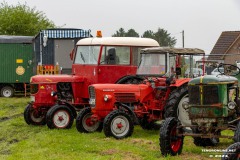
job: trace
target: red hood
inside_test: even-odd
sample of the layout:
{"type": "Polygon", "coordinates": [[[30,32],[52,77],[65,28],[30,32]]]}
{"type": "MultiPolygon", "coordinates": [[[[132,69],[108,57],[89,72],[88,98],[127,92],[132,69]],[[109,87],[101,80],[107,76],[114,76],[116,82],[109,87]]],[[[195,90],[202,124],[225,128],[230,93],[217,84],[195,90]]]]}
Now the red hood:
{"type": "Polygon", "coordinates": [[[86,78],[81,76],[80,78],[80,76],[72,75],[34,75],[36,76],[32,76],[30,82],[31,83],[45,82],[49,83],[56,82],[83,82],[86,78]]]}

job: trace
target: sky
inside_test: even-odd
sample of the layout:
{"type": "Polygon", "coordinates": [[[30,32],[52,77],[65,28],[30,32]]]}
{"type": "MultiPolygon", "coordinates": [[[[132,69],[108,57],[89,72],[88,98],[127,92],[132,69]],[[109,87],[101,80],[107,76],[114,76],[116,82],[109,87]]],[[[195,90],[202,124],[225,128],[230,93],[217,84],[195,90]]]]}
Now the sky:
{"type": "Polygon", "coordinates": [[[175,47],[182,47],[182,32],[184,29],[184,43],[185,47],[203,49],[208,54],[209,54],[223,31],[240,31],[240,25],[239,21],[240,17],[240,0],[147,0],[83,0],[14,0],[4,0],[10,5],[15,5],[19,3],[25,3],[31,7],[35,7],[37,11],[42,11],[48,19],[52,20],[56,26],[64,28],[78,28],[86,30],[90,29],[93,36],[95,36],[97,30],[101,30],[104,37],[112,36],[121,26],[126,31],[130,29],[133,29],[141,35],[146,31],[149,30],[156,32],[158,28],[162,28],[168,31],[171,35],[177,39],[177,43],[175,47]]]}

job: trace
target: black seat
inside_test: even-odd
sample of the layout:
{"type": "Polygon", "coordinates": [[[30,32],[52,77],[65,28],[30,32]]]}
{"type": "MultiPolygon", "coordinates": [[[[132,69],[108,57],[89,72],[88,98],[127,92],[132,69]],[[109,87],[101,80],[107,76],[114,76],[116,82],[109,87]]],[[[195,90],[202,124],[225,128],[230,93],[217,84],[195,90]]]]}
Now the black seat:
{"type": "Polygon", "coordinates": [[[119,63],[119,59],[117,55],[116,56],[116,52],[115,48],[112,48],[108,50],[108,57],[107,55],[106,60],[107,64],[118,64],[119,63]]]}

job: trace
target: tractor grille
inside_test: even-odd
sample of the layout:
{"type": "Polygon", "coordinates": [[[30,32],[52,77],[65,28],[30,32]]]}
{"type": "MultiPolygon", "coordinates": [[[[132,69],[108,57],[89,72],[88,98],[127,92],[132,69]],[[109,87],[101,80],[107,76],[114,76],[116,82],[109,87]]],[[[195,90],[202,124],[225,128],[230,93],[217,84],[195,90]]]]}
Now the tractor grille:
{"type": "Polygon", "coordinates": [[[89,89],[89,96],[91,99],[95,99],[95,90],[93,86],[90,86],[89,89]]]}
{"type": "Polygon", "coordinates": [[[134,93],[116,93],[114,94],[115,96],[116,102],[129,103],[137,102],[136,98],[134,93]]]}
{"type": "Polygon", "coordinates": [[[199,86],[188,86],[189,98],[189,103],[192,104],[200,104],[200,93],[199,86]]]}
{"type": "Polygon", "coordinates": [[[203,86],[203,104],[207,105],[210,104],[210,105],[216,103],[220,102],[219,101],[218,92],[218,87],[213,85],[214,86],[203,86]]]}
{"type": "Polygon", "coordinates": [[[209,85],[205,86],[203,84],[202,89],[202,94],[200,91],[200,86],[190,86],[188,87],[189,97],[189,103],[191,104],[200,105],[201,103],[201,93],[202,95],[202,104],[205,105],[210,105],[215,103],[219,103],[218,88],[217,86],[211,85],[213,86],[209,85]]]}
{"type": "Polygon", "coordinates": [[[36,94],[38,91],[38,84],[30,84],[30,93],[32,94],[36,94]]]}

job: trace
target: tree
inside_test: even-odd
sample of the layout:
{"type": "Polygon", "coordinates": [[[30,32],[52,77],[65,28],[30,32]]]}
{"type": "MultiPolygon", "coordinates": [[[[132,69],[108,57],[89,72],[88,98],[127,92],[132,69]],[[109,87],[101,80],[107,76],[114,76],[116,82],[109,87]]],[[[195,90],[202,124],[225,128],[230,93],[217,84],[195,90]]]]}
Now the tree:
{"type": "Polygon", "coordinates": [[[41,30],[48,28],[53,28],[55,27],[54,23],[47,18],[43,12],[35,10],[37,9],[35,8],[31,8],[25,4],[22,4],[18,3],[18,5],[14,6],[13,5],[9,5],[5,2],[4,2],[0,4],[0,34],[7,35],[16,35],[31,36],[35,35],[41,30]]]}
{"type": "Polygon", "coordinates": [[[113,37],[125,37],[126,33],[124,29],[122,28],[121,28],[117,31],[116,32],[116,33],[111,36],[113,37]]]}
{"type": "Polygon", "coordinates": [[[124,35],[127,37],[139,37],[139,34],[133,29],[129,29],[127,33],[124,35]]]}
{"type": "Polygon", "coordinates": [[[144,32],[142,37],[155,39],[155,36],[153,31],[149,30],[148,30],[144,32]]]}
{"type": "Polygon", "coordinates": [[[170,36],[170,32],[169,34],[166,30],[159,28],[158,27],[158,31],[154,33],[154,37],[155,37],[154,39],[158,41],[161,47],[162,46],[168,46],[172,47],[176,44],[176,40],[175,38],[170,36]]]}

